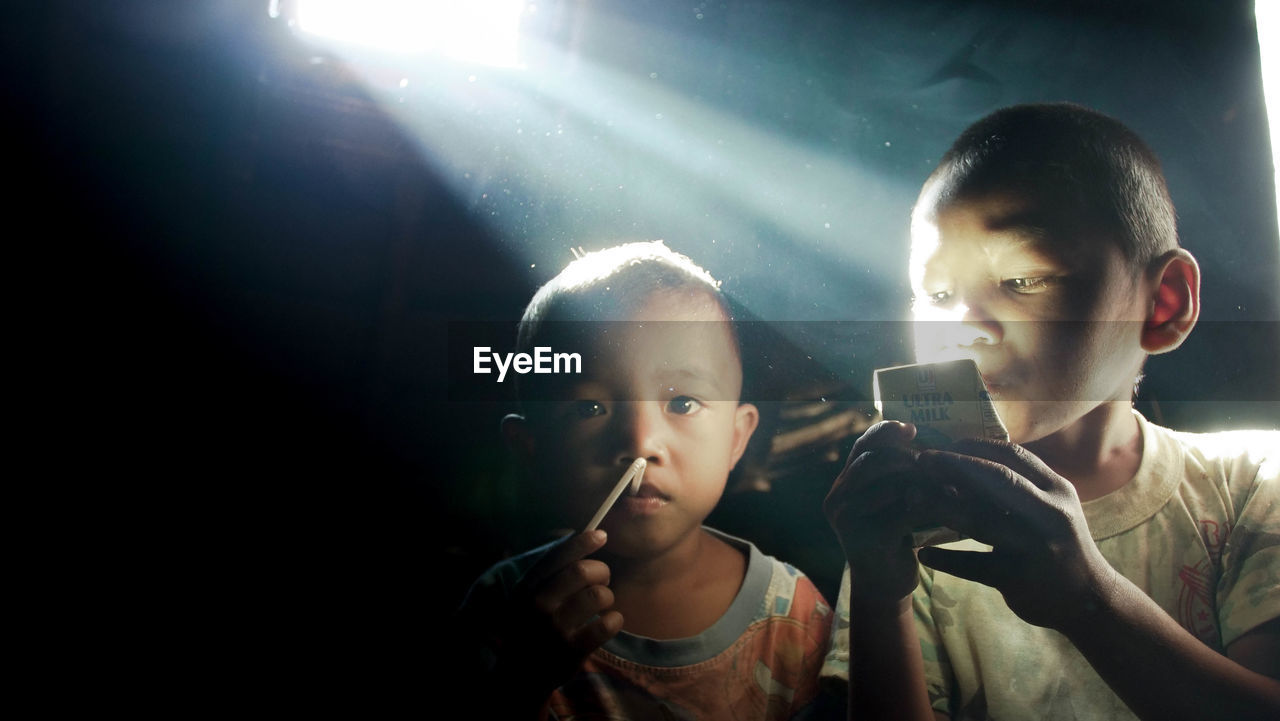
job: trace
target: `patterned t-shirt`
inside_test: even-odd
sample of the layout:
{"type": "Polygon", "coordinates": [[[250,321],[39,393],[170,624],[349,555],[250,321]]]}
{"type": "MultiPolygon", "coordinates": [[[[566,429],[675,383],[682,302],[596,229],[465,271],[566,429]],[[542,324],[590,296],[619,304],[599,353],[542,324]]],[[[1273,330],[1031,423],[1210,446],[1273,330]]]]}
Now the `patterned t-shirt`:
{"type": "MultiPolygon", "coordinates": [[[[818,672],[829,647],[832,609],[809,579],[795,568],[764,554],[748,542],[708,528],[704,529],[745,553],[748,567],[740,590],[723,616],[707,630],[694,637],[672,640],[657,640],[622,632],[591,655],[578,674],[552,694],[550,719],[682,719],[731,720],[793,719],[811,705],[817,695],[818,672]]],[[[494,566],[476,582],[466,604],[489,604],[495,599],[476,598],[476,594],[505,594],[550,546],[545,546],[494,566]]]]}
{"type": "MultiPolygon", "coordinates": [[[[1082,504],[1092,537],[1108,562],[1145,592],[1198,639],[1220,653],[1243,634],[1280,614],[1280,456],[1280,433],[1268,431],[1195,434],[1176,432],[1149,423],[1139,415],[1144,455],[1136,477],[1115,492],[1082,504]]],[[[958,719],[1130,719],[1135,717],[1068,640],[1055,631],[1027,624],[1010,611],[997,590],[921,566],[921,582],[913,598],[930,697],[935,709],[958,719]]],[[[847,569],[838,600],[835,644],[822,673],[825,679],[848,679],[848,577],[847,569]]],[[[969,550],[989,550],[989,546],[968,539],[942,547],[969,550]]]]}

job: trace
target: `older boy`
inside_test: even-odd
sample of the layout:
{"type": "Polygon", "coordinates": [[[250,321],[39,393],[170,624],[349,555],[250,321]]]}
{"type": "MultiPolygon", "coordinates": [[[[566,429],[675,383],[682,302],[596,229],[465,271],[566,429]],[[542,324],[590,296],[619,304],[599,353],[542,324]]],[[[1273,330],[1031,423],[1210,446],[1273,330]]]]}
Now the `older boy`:
{"type": "Polygon", "coordinates": [[[566,522],[581,529],[635,458],[648,459],[638,496],[621,498],[597,531],[580,533],[495,566],[476,583],[463,606],[464,626],[485,642],[476,709],[501,717],[790,719],[816,698],[818,669],[827,650],[831,613],[826,601],[804,575],[742,541],[703,526],[758,422],[757,408],[740,400],[742,371],[737,340],[718,283],[688,259],[657,242],[628,244],[583,256],[536,293],[522,320],[517,344],[527,351],[539,346],[582,353],[581,375],[530,377],[520,388],[525,415],[505,418],[503,431],[547,499],[563,507],[566,522]]]}
{"type": "Polygon", "coordinates": [[[838,639],[823,674],[849,680],[850,717],[909,719],[1280,718],[1280,437],[1276,432],[1188,434],[1153,426],[1131,408],[1132,389],[1147,355],[1175,349],[1198,319],[1199,267],[1177,243],[1173,209],[1158,162],[1141,140],[1115,120],[1075,105],[1057,104],[1008,107],[977,122],[958,139],[925,184],[913,214],[911,266],[918,360],[975,359],[1014,442],[962,442],[942,452],[913,450],[914,427],[885,421],[861,437],[827,498],[826,511],[850,565],[838,606],[838,639]],[[908,530],[933,523],[949,526],[972,539],[914,554],[908,530]]]}

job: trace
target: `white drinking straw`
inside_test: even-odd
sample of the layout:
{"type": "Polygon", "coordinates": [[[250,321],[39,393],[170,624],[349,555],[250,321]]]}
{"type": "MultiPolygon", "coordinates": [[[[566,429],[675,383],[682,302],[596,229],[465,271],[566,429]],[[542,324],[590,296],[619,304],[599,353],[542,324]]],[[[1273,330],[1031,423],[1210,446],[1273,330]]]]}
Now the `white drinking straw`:
{"type": "Polygon", "coordinates": [[[643,475],[647,465],[646,458],[637,458],[629,467],[587,525],[584,531],[592,531],[596,528],[615,503],[625,488],[630,484],[630,493],[633,495],[637,493],[642,483],[643,475]]]}

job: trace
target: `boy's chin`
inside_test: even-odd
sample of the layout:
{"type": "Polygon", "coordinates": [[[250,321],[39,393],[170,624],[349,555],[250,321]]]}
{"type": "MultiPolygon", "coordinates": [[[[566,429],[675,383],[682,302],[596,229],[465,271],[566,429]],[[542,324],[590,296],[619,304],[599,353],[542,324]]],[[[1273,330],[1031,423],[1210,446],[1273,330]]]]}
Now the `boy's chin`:
{"type": "Polygon", "coordinates": [[[1078,423],[1090,410],[1089,404],[1065,401],[1030,401],[1002,400],[996,402],[996,409],[1009,434],[1010,443],[1024,445],[1045,439],[1078,423]]]}
{"type": "Polygon", "coordinates": [[[607,561],[616,561],[637,562],[646,560],[657,555],[647,544],[629,542],[624,538],[618,538],[615,534],[611,533],[607,542],[597,555],[607,561]]]}
{"type": "Polygon", "coordinates": [[[1039,440],[1051,434],[1061,427],[1053,419],[1059,409],[1053,406],[1061,405],[1051,402],[1037,401],[997,400],[995,404],[997,413],[1008,432],[1010,442],[1021,445],[1039,440]]]}
{"type": "Polygon", "coordinates": [[[614,526],[602,525],[608,534],[608,539],[600,554],[623,560],[638,561],[654,558],[678,543],[679,539],[673,539],[670,533],[658,533],[651,529],[641,528],[634,524],[621,524],[614,526]]]}

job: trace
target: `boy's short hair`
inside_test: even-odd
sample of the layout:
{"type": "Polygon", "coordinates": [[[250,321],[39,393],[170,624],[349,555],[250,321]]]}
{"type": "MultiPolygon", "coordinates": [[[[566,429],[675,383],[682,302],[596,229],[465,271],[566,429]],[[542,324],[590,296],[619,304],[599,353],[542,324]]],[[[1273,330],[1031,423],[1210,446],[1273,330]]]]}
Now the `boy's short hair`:
{"type": "MultiPolygon", "coordinates": [[[[640,308],[653,293],[663,291],[687,294],[691,300],[710,297],[717,304],[727,321],[733,320],[733,314],[717,280],[706,270],[687,257],[668,248],[662,240],[626,243],[581,255],[535,292],[518,325],[516,352],[531,353],[536,346],[551,346],[558,342],[576,342],[585,340],[584,335],[601,329],[594,323],[602,321],[621,321],[640,308]]],[[[736,356],[740,353],[736,327],[730,321],[730,335],[736,356]]],[[[517,381],[517,390],[523,395],[529,384],[517,381]]]]}
{"type": "Polygon", "coordinates": [[[584,254],[573,261],[537,291],[526,308],[518,327],[517,350],[526,352],[538,344],[548,322],[577,321],[618,321],[638,309],[651,294],[658,290],[686,291],[692,294],[704,294],[714,299],[729,320],[731,313],[717,280],[686,256],[669,249],[662,240],[643,242],[631,242],[584,254]]]}
{"type": "Polygon", "coordinates": [[[991,113],[966,129],[950,148],[926,182],[915,213],[934,213],[954,204],[1000,194],[1028,197],[1043,201],[1048,217],[1032,219],[1032,223],[1075,239],[1099,233],[1112,239],[1132,265],[1142,266],[1163,252],[1178,246],[1175,211],[1157,156],[1133,131],[1109,116],[1072,103],[1014,105],[991,113]]]}

